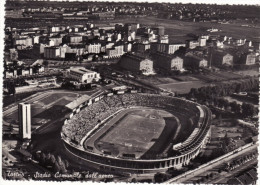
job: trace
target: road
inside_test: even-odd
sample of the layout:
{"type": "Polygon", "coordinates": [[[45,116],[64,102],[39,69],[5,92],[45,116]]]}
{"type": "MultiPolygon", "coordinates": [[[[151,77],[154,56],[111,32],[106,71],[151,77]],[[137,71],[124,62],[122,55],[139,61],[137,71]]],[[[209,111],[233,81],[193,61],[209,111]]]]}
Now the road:
{"type": "Polygon", "coordinates": [[[252,159],[254,160],[251,160],[244,164],[234,170],[229,172],[225,172],[224,174],[221,174],[221,176],[219,176],[204,183],[209,184],[226,184],[229,179],[235,176],[245,170],[257,164],[257,159],[252,159]]]}
{"type": "Polygon", "coordinates": [[[235,153],[232,152],[232,153],[227,154],[223,157],[218,158],[216,161],[216,163],[214,160],[210,162],[209,162],[202,167],[198,167],[198,168],[187,172],[178,176],[168,180],[166,183],[181,183],[189,180],[195,177],[195,176],[199,176],[201,174],[206,173],[214,168],[215,168],[225,163],[230,161],[239,156],[252,152],[252,151],[257,149],[258,145],[259,144],[253,144],[235,153]]]}

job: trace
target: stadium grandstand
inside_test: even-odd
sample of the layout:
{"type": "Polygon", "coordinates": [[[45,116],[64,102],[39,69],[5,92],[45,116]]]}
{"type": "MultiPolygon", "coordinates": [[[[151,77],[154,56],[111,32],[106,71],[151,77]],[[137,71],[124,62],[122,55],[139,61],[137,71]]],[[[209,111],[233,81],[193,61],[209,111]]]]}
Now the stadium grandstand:
{"type": "MultiPolygon", "coordinates": [[[[179,169],[189,164],[190,160],[194,159],[209,140],[211,132],[210,133],[211,111],[206,107],[198,104],[194,102],[179,98],[154,94],[145,94],[133,92],[135,93],[113,94],[101,95],[92,99],[85,103],[65,121],[61,133],[65,148],[75,157],[81,160],[87,164],[91,164],[99,170],[107,169],[106,170],[136,173],[148,173],[161,171],[165,171],[169,168],[173,167],[179,169]],[[112,142],[109,143],[109,134],[113,135],[112,139],[118,137],[115,135],[120,135],[125,134],[132,134],[128,137],[134,137],[134,140],[127,140],[123,143],[112,142]],[[132,123],[125,122],[129,115],[131,119],[137,118],[138,125],[132,129],[132,123]],[[144,147],[140,147],[147,138],[149,144],[144,147]]],[[[122,140],[127,137],[124,135],[122,140]]]]}

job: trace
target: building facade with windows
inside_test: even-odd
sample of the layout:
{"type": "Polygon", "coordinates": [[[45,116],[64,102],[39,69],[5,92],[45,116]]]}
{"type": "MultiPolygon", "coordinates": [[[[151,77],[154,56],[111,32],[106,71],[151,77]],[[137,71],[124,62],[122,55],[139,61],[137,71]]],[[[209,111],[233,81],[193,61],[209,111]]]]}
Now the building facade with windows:
{"type": "Polygon", "coordinates": [[[123,55],[120,60],[119,62],[120,66],[128,70],[136,72],[140,72],[148,74],[153,73],[153,61],[144,57],[143,57],[136,55],[128,53],[124,55],[123,55]]]}
{"type": "Polygon", "coordinates": [[[233,64],[233,56],[231,54],[219,51],[218,51],[215,53],[214,54],[212,58],[212,61],[213,65],[220,66],[224,65],[228,66],[232,66],[233,64]]]}
{"type": "Polygon", "coordinates": [[[71,67],[69,70],[69,76],[73,79],[81,83],[89,83],[96,82],[100,80],[100,74],[94,71],[89,70],[84,68],[85,67],[71,67]]]}
{"type": "Polygon", "coordinates": [[[183,68],[183,59],[177,56],[167,54],[165,53],[157,52],[153,54],[152,53],[152,57],[154,61],[154,66],[156,67],[170,71],[173,70],[182,70],[183,68]]]}

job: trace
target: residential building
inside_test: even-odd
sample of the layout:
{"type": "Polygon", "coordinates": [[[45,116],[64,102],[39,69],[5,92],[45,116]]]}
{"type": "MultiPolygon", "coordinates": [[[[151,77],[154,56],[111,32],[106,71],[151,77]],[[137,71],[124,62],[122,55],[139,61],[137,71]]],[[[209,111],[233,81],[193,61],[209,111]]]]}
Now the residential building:
{"type": "Polygon", "coordinates": [[[184,47],[187,45],[180,43],[168,44],[160,43],[158,44],[152,44],[151,49],[153,51],[163,52],[169,54],[174,54],[178,49],[179,51],[180,47],[184,47]]]}
{"type": "Polygon", "coordinates": [[[134,44],[134,50],[138,52],[143,53],[147,50],[150,49],[150,44],[148,43],[136,43],[138,44],[134,44]]]}
{"type": "Polygon", "coordinates": [[[223,51],[217,51],[213,54],[212,59],[212,64],[216,66],[223,66],[221,65],[232,66],[233,64],[233,56],[230,54],[223,51]]]}
{"type": "Polygon", "coordinates": [[[48,32],[51,33],[57,33],[63,31],[65,31],[65,27],[63,26],[51,26],[49,27],[48,28],[48,32]]]}
{"type": "Polygon", "coordinates": [[[254,65],[256,62],[256,53],[245,53],[247,54],[243,54],[240,59],[240,63],[246,65],[254,65]]]}
{"type": "Polygon", "coordinates": [[[128,70],[135,72],[141,72],[145,74],[149,74],[153,73],[153,61],[144,57],[139,56],[134,54],[126,53],[128,54],[123,55],[120,60],[119,62],[120,66],[128,70]]]}
{"type": "Polygon", "coordinates": [[[155,52],[157,53],[153,53],[152,56],[154,62],[154,66],[160,68],[170,71],[173,70],[182,70],[183,68],[183,59],[177,56],[171,55],[165,53],[159,52],[155,52]]]}
{"type": "Polygon", "coordinates": [[[15,48],[11,48],[10,50],[9,48],[10,56],[10,60],[13,61],[18,59],[18,53],[16,49],[15,48]]]}
{"type": "Polygon", "coordinates": [[[207,67],[208,65],[208,61],[205,59],[203,57],[190,54],[188,55],[186,55],[184,59],[184,66],[185,68],[189,68],[196,69],[202,67],[207,67]]]}
{"type": "Polygon", "coordinates": [[[89,54],[90,53],[100,53],[101,51],[101,44],[99,43],[90,43],[85,46],[85,47],[89,54]]]}
{"type": "Polygon", "coordinates": [[[77,44],[82,42],[83,38],[83,36],[79,35],[69,35],[68,37],[69,43],[73,44],[77,44]]]}
{"type": "Polygon", "coordinates": [[[14,43],[12,44],[17,45],[22,45],[26,47],[28,47],[33,45],[33,39],[29,37],[25,37],[27,38],[22,38],[14,39],[14,43]]]}
{"type": "Polygon", "coordinates": [[[119,57],[123,55],[124,53],[124,45],[120,45],[116,46],[113,46],[115,47],[106,50],[106,52],[109,58],[119,57]]]}
{"type": "Polygon", "coordinates": [[[187,41],[187,47],[191,49],[193,49],[197,47],[197,46],[201,46],[200,45],[199,41],[195,40],[189,40],[191,41],[187,41]]]}
{"type": "Polygon", "coordinates": [[[58,47],[45,47],[44,50],[44,58],[49,59],[53,59],[60,58],[60,48],[58,47]]]}
{"type": "Polygon", "coordinates": [[[199,44],[199,46],[203,47],[207,45],[206,44],[207,39],[205,38],[200,37],[198,40],[199,44]]]}
{"type": "Polygon", "coordinates": [[[53,45],[48,44],[51,46],[60,46],[58,45],[62,44],[62,37],[50,37],[49,40],[53,42],[53,45]]]}
{"type": "Polygon", "coordinates": [[[168,35],[160,35],[159,38],[159,43],[163,43],[168,44],[169,43],[169,39],[168,35]]]}

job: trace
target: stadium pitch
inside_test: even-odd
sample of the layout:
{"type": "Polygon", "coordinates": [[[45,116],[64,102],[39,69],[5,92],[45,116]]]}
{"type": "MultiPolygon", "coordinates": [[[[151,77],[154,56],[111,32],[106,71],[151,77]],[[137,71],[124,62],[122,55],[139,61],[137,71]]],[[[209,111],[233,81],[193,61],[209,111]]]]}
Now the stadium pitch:
{"type": "Polygon", "coordinates": [[[92,136],[89,141],[85,141],[84,146],[90,146],[92,142],[98,153],[108,153],[113,156],[118,157],[122,157],[126,154],[135,155],[136,159],[141,157],[148,152],[149,153],[159,153],[163,152],[163,147],[162,143],[165,144],[165,139],[172,138],[178,126],[176,118],[170,113],[164,110],[159,109],[149,108],[139,107],[141,108],[133,108],[127,109],[121,112],[116,116],[106,123],[106,125],[100,129],[97,133],[92,136]]]}

